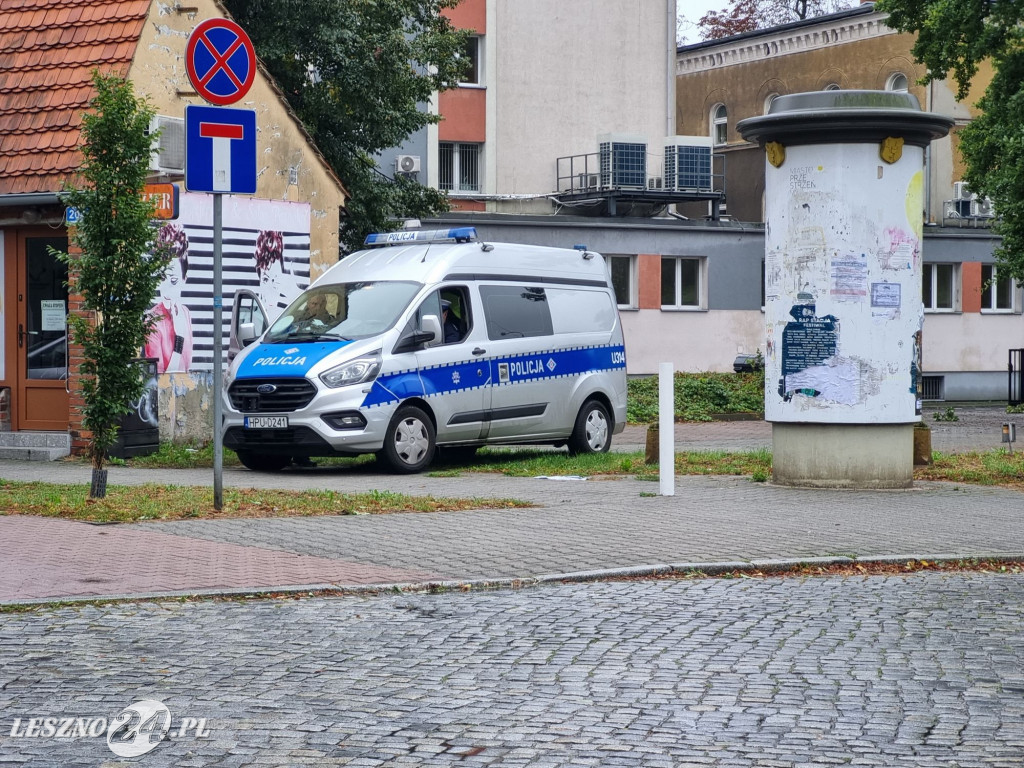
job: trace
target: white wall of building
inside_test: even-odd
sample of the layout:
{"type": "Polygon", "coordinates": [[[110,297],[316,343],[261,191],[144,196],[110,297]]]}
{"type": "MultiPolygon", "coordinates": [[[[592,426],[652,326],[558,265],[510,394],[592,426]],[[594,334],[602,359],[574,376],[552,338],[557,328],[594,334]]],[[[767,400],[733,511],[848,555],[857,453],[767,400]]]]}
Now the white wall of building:
{"type": "Polygon", "coordinates": [[[488,151],[493,154],[494,192],[500,195],[548,194],[556,189],[556,157],[597,152],[599,133],[643,134],[649,138],[651,150],[659,154],[668,126],[674,122],[674,71],[668,64],[675,59],[675,0],[492,0],[487,44],[494,47],[487,57],[494,71],[486,73],[489,103],[493,103],[493,124],[488,114],[488,151]]]}
{"type": "Polygon", "coordinates": [[[684,372],[731,371],[737,354],[764,352],[764,314],[761,310],[745,311],[730,310],[720,311],[698,311],[626,310],[620,312],[626,343],[627,373],[633,375],[657,373],[659,362],[672,362],[675,370],[684,372]]]}

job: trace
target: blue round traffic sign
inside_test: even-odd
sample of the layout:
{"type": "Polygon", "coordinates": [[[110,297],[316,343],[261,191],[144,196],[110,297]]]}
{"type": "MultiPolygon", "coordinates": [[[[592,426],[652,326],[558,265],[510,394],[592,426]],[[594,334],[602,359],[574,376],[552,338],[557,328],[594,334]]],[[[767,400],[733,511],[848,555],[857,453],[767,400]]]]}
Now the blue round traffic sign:
{"type": "Polygon", "coordinates": [[[221,106],[236,102],[244,97],[255,79],[256,63],[254,48],[248,36],[239,25],[229,19],[209,19],[200,23],[189,36],[186,48],[186,69],[190,81],[200,95],[208,102],[221,106]]]}

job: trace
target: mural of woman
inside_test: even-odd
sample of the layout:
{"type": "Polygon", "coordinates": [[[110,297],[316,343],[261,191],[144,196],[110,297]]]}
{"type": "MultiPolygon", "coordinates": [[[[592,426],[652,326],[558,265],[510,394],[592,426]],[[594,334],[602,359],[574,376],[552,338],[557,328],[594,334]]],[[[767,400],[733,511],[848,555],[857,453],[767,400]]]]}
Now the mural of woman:
{"type": "Polygon", "coordinates": [[[183,228],[174,224],[166,224],[159,230],[157,242],[169,250],[171,256],[167,273],[160,287],[160,296],[156,305],[150,310],[154,317],[154,326],[145,346],[143,356],[157,359],[157,373],[188,371],[191,362],[193,349],[192,323],[190,311],[182,299],[182,292],[186,281],[189,264],[188,253],[189,244],[187,235],[183,228]]]}
{"type": "Polygon", "coordinates": [[[260,300],[271,317],[276,318],[301,292],[302,288],[297,277],[286,270],[284,262],[284,241],[282,232],[271,230],[261,230],[257,236],[254,255],[256,268],[260,284],[258,291],[260,300]]]}

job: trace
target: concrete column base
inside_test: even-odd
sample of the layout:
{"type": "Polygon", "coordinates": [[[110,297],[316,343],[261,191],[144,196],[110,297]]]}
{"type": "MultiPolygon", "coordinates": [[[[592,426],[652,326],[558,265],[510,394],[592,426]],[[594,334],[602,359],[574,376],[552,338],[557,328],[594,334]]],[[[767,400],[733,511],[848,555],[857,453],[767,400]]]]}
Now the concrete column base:
{"type": "Polygon", "coordinates": [[[782,485],[827,488],[878,489],[907,488],[913,484],[914,424],[823,424],[774,422],[772,426],[773,458],[773,482],[782,485]]]}

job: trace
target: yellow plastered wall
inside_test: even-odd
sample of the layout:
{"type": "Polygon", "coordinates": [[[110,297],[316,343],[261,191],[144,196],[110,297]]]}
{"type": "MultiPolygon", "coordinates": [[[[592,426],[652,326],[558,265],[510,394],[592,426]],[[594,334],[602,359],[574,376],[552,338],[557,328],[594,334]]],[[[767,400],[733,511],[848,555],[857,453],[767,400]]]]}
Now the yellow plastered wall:
{"type": "MultiPolygon", "coordinates": [[[[257,198],[309,203],[311,211],[310,280],[315,279],[338,260],[339,251],[338,234],[339,212],[345,203],[345,192],[341,184],[309,141],[298,120],[287,108],[282,97],[261,69],[250,90],[242,100],[230,106],[256,110],[258,131],[257,198]]],[[[185,105],[206,105],[189,82],[185,64],[185,49],[189,34],[203,20],[228,16],[214,0],[191,0],[187,6],[153,0],[129,74],[137,94],[147,98],[157,114],[183,118],[185,105]]]]}

